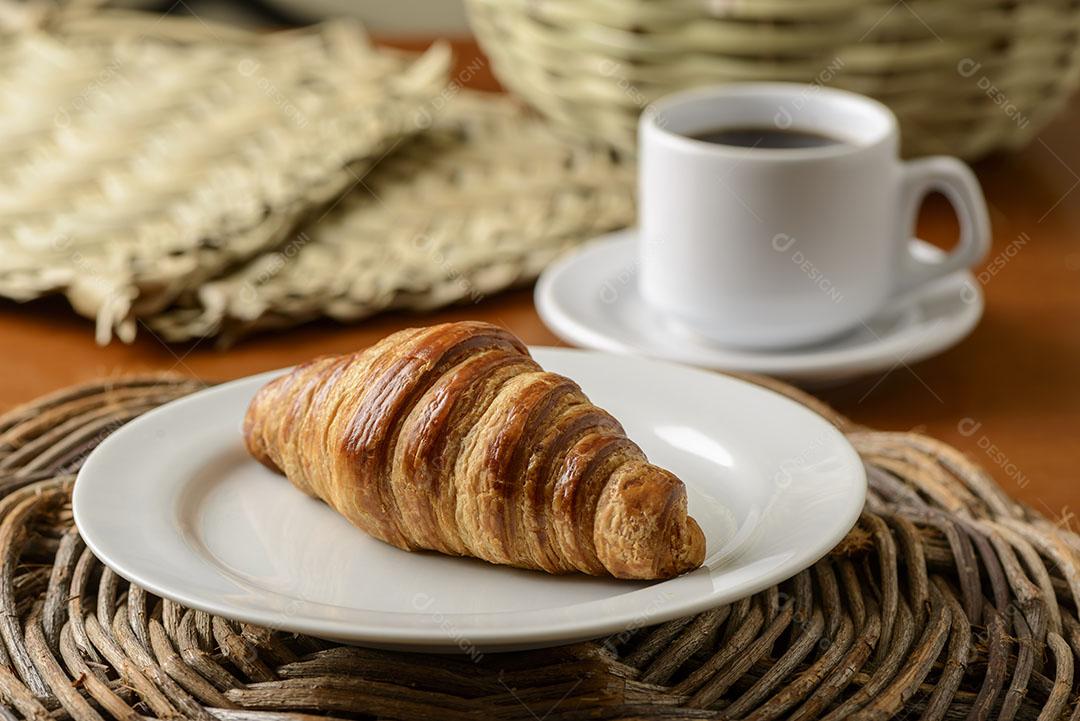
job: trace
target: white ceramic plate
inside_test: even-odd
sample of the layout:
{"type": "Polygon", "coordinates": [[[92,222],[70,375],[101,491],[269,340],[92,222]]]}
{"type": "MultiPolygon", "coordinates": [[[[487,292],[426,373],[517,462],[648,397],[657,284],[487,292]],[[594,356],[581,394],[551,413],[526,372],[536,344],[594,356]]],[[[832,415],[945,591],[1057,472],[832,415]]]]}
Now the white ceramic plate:
{"type": "MultiPolygon", "coordinates": [[[[550,329],[566,342],[592,349],[651,356],[712,369],[764,373],[806,383],[830,383],[891,369],[902,363],[911,364],[946,350],[968,335],[977,324],[984,310],[981,288],[970,273],[964,270],[894,299],[873,318],[851,332],[821,344],[785,350],[761,351],[723,347],[686,335],[668,325],[642,299],[637,290],[636,230],[631,229],[604,236],[547,268],[536,285],[535,300],[539,314],[550,329]]],[[[917,240],[916,252],[929,260],[941,255],[938,248],[917,240]]]]}
{"type": "Polygon", "coordinates": [[[534,348],[534,356],[545,368],[575,378],[594,402],[612,412],[653,461],[678,473],[688,486],[690,510],[707,535],[707,561],[701,569],[669,581],[649,584],[575,575],[555,576],[430,553],[407,553],[366,536],[325,505],[306,496],[246,455],[241,436],[241,421],[251,397],[275,372],[224,384],[168,404],[120,428],[91,454],[78,476],[74,492],[75,521],[91,550],[122,576],[163,597],[225,617],[338,640],[399,649],[473,652],[537,647],[597,637],[690,614],[741,598],[791,576],[824,555],[854,525],[863,504],[866,481],[861,461],[842,434],[818,416],[776,393],[716,374],[648,359],[566,349],[534,348]]]}

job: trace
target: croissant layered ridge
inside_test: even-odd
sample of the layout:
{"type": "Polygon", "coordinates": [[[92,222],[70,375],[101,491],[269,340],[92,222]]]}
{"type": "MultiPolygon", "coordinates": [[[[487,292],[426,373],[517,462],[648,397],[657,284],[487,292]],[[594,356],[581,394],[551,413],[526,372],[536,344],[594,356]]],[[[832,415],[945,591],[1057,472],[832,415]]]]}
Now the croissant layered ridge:
{"type": "Polygon", "coordinates": [[[610,414],[592,404],[573,380],[542,370],[519,339],[497,326],[479,322],[460,322],[399,331],[360,353],[314,359],[262,387],[250,404],[243,426],[248,451],[264,465],[284,475],[301,491],[324,501],[366,533],[404,550],[428,550],[552,573],[578,572],[632,579],[666,579],[700,566],[706,553],[703,532],[687,512],[686,487],[675,475],[650,463],[610,414]]]}

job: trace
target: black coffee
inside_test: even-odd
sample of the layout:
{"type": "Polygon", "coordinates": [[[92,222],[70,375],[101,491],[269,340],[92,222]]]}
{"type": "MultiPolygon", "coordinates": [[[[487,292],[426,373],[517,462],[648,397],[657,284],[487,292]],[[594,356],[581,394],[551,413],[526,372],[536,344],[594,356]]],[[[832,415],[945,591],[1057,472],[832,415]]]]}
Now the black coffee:
{"type": "Polygon", "coordinates": [[[711,143],[738,147],[776,149],[816,148],[841,144],[845,142],[830,136],[809,131],[790,129],[743,127],[726,127],[706,130],[690,134],[690,138],[711,143]]]}

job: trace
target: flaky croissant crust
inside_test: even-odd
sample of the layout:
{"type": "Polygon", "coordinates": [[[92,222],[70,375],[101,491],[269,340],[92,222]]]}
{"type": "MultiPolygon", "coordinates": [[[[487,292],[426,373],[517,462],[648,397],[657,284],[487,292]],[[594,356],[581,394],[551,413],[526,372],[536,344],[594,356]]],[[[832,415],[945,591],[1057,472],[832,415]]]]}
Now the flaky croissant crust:
{"type": "Polygon", "coordinates": [[[328,503],[355,525],[375,537],[405,550],[426,549],[552,573],[578,572],[635,579],[666,579],[700,566],[705,555],[704,535],[687,511],[686,487],[674,474],[650,464],[614,418],[591,403],[571,379],[541,370],[520,340],[497,326],[476,321],[401,330],[361,353],[314,359],[264,386],[251,403],[244,421],[244,438],[251,455],[270,468],[286,475],[297,488],[328,503]]]}

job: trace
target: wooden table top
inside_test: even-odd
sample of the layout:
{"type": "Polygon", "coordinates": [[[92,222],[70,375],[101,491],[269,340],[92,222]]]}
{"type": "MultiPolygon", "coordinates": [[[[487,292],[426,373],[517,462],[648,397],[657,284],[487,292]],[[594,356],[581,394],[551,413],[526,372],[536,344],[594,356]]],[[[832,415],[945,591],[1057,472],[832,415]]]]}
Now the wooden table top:
{"type": "MultiPolygon", "coordinates": [[[[1075,104],[1021,153],[982,161],[976,167],[991,207],[995,245],[979,276],[987,299],[985,316],[976,331],[960,345],[935,358],[911,365],[901,364],[888,373],[817,393],[854,420],[879,429],[922,431],[957,446],[982,464],[1010,494],[1029,503],[1051,518],[1080,528],[1080,482],[1075,464],[1080,462],[1080,191],[1080,104],[1075,104]]],[[[152,370],[171,370],[210,380],[224,380],[293,364],[319,354],[357,350],[404,326],[473,318],[499,323],[533,344],[558,344],[535,313],[530,289],[490,297],[477,304],[420,316],[391,314],[349,326],[319,321],[292,331],[260,335],[221,352],[210,342],[168,347],[145,331],[130,345],[95,346],[91,321],[75,316],[61,299],[50,299],[24,304],[0,301],[0,347],[4,371],[0,376],[0,411],[66,385],[98,377],[152,370]]],[[[947,246],[956,235],[956,222],[944,202],[930,202],[920,221],[920,236],[947,246]]],[[[476,57],[475,47],[468,42],[455,43],[462,68],[476,57]]],[[[471,75],[470,85],[493,90],[494,82],[487,72],[471,75]]],[[[396,42],[409,48],[418,43],[396,42]]]]}

